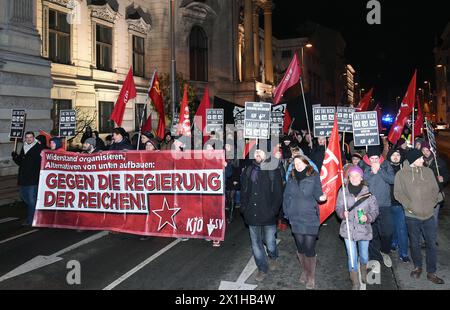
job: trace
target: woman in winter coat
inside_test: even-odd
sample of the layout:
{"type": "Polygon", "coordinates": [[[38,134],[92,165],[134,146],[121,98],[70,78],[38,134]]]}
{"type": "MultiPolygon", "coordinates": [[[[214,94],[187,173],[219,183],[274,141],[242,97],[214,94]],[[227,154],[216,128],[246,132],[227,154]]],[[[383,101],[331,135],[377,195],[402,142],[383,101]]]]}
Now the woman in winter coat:
{"type": "Polygon", "coordinates": [[[358,257],[357,244],[359,249],[359,254],[361,269],[361,281],[366,284],[367,274],[367,265],[369,261],[369,242],[373,239],[372,224],[377,218],[379,213],[379,208],[375,196],[370,193],[368,188],[363,181],[364,172],[357,166],[349,168],[348,175],[349,181],[347,186],[340,189],[336,206],[336,213],[344,221],[341,223],[340,234],[344,238],[347,250],[349,271],[353,286],[353,290],[359,290],[360,283],[358,273],[358,257]],[[344,195],[345,190],[345,198],[347,202],[347,208],[345,210],[344,195]],[[349,240],[349,231],[351,240],[349,240]],[[350,256],[350,247],[352,253],[350,256]]]}
{"type": "Polygon", "coordinates": [[[319,175],[310,164],[307,158],[303,156],[296,156],[294,159],[294,168],[288,181],[284,192],[283,209],[285,216],[289,221],[291,225],[291,229],[294,236],[298,252],[297,254],[303,272],[300,279],[301,284],[306,282],[306,289],[315,289],[315,278],[316,256],[315,247],[320,225],[320,220],[318,203],[326,201],[326,195],[323,194],[322,187],[319,175]]]}

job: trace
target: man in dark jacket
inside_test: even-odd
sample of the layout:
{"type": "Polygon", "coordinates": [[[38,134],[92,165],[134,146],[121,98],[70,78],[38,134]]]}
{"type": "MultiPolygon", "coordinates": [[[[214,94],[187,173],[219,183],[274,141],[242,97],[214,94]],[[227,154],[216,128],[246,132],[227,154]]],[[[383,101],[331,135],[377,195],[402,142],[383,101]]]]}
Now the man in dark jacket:
{"type": "MultiPolygon", "coordinates": [[[[394,225],[392,243],[392,249],[396,250],[398,247],[398,252],[400,260],[405,263],[411,262],[408,256],[408,233],[405,216],[404,209],[400,202],[397,201],[394,196],[394,186],[392,183],[391,188],[391,211],[393,218],[394,225]]],[[[390,164],[394,171],[395,176],[402,168],[402,164],[404,160],[401,155],[402,153],[400,149],[394,148],[388,152],[387,157],[390,164]]]]}
{"type": "Polygon", "coordinates": [[[371,146],[368,149],[367,155],[363,158],[366,165],[364,172],[364,179],[368,184],[370,192],[376,197],[379,207],[379,215],[376,221],[372,224],[373,232],[373,239],[370,243],[369,248],[369,255],[372,260],[383,261],[387,268],[392,268],[392,261],[388,254],[390,253],[392,240],[393,228],[391,205],[391,187],[394,183],[395,175],[392,167],[381,155],[382,151],[380,146],[371,146]]]}
{"type": "Polygon", "coordinates": [[[443,205],[445,196],[444,195],[444,188],[448,185],[450,178],[448,169],[445,161],[431,152],[431,148],[428,141],[424,141],[421,146],[421,151],[424,156],[425,166],[431,169],[436,177],[439,187],[440,191],[438,203],[434,210],[434,219],[436,223],[437,231],[438,229],[438,218],[440,209],[443,205]]]}
{"type": "Polygon", "coordinates": [[[134,149],[131,144],[127,138],[127,134],[124,128],[120,127],[119,128],[115,128],[113,131],[113,135],[112,140],[113,142],[110,148],[111,151],[132,150],[134,150],[134,149]]]}
{"type": "Polygon", "coordinates": [[[244,217],[246,223],[249,227],[253,253],[258,270],[256,280],[259,282],[263,281],[269,269],[274,270],[276,267],[276,260],[278,257],[278,251],[276,243],[277,220],[281,205],[282,195],[282,177],[279,169],[271,170],[266,170],[264,163],[267,155],[262,151],[258,149],[255,153],[255,159],[252,165],[248,166],[243,172],[241,194],[241,206],[240,210],[244,217]],[[269,262],[264,248],[263,239],[265,242],[268,250],[269,262]]]}
{"type": "Polygon", "coordinates": [[[320,173],[322,167],[325,156],[326,146],[326,137],[318,137],[317,139],[317,143],[318,143],[313,149],[310,157],[317,167],[320,173]]]}
{"type": "Polygon", "coordinates": [[[37,199],[41,160],[41,153],[43,146],[36,140],[33,132],[27,132],[25,135],[25,140],[20,155],[13,151],[12,156],[14,161],[19,167],[18,182],[21,198],[25,203],[27,207],[27,219],[24,225],[32,225],[37,199]]]}

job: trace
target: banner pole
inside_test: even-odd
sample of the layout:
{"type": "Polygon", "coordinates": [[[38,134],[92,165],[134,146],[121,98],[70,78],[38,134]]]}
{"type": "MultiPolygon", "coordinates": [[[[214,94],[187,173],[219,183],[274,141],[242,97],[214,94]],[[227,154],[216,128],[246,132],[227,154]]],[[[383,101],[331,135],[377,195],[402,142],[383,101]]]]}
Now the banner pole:
{"type": "Polygon", "coordinates": [[[411,137],[412,137],[411,145],[412,145],[414,149],[415,147],[415,136],[414,138],[415,132],[415,105],[414,103],[412,114],[412,133],[411,137]]]}
{"type": "MultiPolygon", "coordinates": [[[[354,255],[352,246],[352,242],[349,225],[349,220],[347,217],[346,221],[347,235],[349,242],[349,252],[352,264],[353,264],[354,260],[353,261],[354,255]]],[[[342,187],[343,191],[344,203],[344,207],[346,212],[348,211],[348,207],[347,202],[345,188],[345,184],[343,175],[343,171],[341,171],[340,176],[341,174],[342,187]]],[[[357,263],[356,261],[355,264],[357,263]]]]}
{"type": "Polygon", "coordinates": [[[308,132],[312,140],[311,130],[310,126],[308,113],[306,104],[306,100],[304,92],[303,81],[301,75],[300,78],[300,83],[301,87],[302,95],[304,106],[305,112],[307,123],[308,128],[308,132]]]}
{"type": "Polygon", "coordinates": [[[15,138],[14,148],[14,152],[17,152],[17,142],[18,138],[15,138]]]}
{"type": "Polygon", "coordinates": [[[346,133],[344,130],[343,135],[342,149],[345,153],[345,133],[346,133]]]}

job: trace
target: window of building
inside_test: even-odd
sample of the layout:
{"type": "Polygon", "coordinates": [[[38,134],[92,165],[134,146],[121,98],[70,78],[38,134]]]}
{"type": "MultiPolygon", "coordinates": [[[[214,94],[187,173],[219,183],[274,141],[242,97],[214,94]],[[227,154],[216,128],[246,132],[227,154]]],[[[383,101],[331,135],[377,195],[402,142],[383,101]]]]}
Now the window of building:
{"type": "Polygon", "coordinates": [[[285,50],[283,51],[282,52],[282,58],[291,58],[292,56],[292,51],[290,50],[285,50]]]}
{"type": "Polygon", "coordinates": [[[147,114],[147,109],[145,109],[145,113],[144,111],[145,105],[146,104],[136,104],[135,113],[135,130],[137,133],[140,129],[141,125],[141,120],[143,120],[142,122],[142,126],[148,117],[147,114]],[[144,116],[143,117],[143,112],[144,112],[144,116]]]}
{"type": "Polygon", "coordinates": [[[189,38],[190,56],[190,79],[194,81],[208,81],[208,40],[206,35],[203,29],[197,26],[192,28],[191,33],[189,38]]]}
{"type": "Polygon", "coordinates": [[[49,9],[48,14],[48,23],[49,27],[48,32],[48,57],[53,63],[70,64],[71,59],[70,55],[71,51],[70,45],[71,35],[71,28],[67,20],[67,14],[63,13],[53,10],[49,9]]]}
{"type": "Polygon", "coordinates": [[[68,110],[72,109],[72,101],[70,100],[66,100],[54,99],[53,102],[53,106],[51,110],[51,117],[53,126],[52,127],[52,134],[59,135],[59,125],[60,111],[63,110],[68,110]]]}
{"type": "Polygon", "coordinates": [[[100,101],[99,104],[98,114],[99,124],[99,129],[100,133],[111,133],[114,128],[114,121],[110,120],[114,105],[114,102],[108,102],[100,101]]]}
{"type": "Polygon", "coordinates": [[[107,71],[112,71],[112,28],[98,24],[96,24],[96,61],[97,69],[107,71]]]}
{"type": "Polygon", "coordinates": [[[145,52],[144,38],[142,38],[138,36],[133,35],[132,37],[133,43],[133,65],[134,75],[137,76],[141,77],[145,77],[145,52]]]}

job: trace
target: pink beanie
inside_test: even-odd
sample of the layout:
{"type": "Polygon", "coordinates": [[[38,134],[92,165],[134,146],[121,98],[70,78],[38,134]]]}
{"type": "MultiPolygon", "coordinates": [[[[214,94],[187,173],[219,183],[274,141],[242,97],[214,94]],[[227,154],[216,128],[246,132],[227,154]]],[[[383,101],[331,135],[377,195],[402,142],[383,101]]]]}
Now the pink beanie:
{"type": "Polygon", "coordinates": [[[364,177],[364,173],[362,169],[361,168],[357,166],[354,166],[350,168],[347,173],[349,175],[353,173],[357,173],[361,175],[362,179],[364,177]]]}

